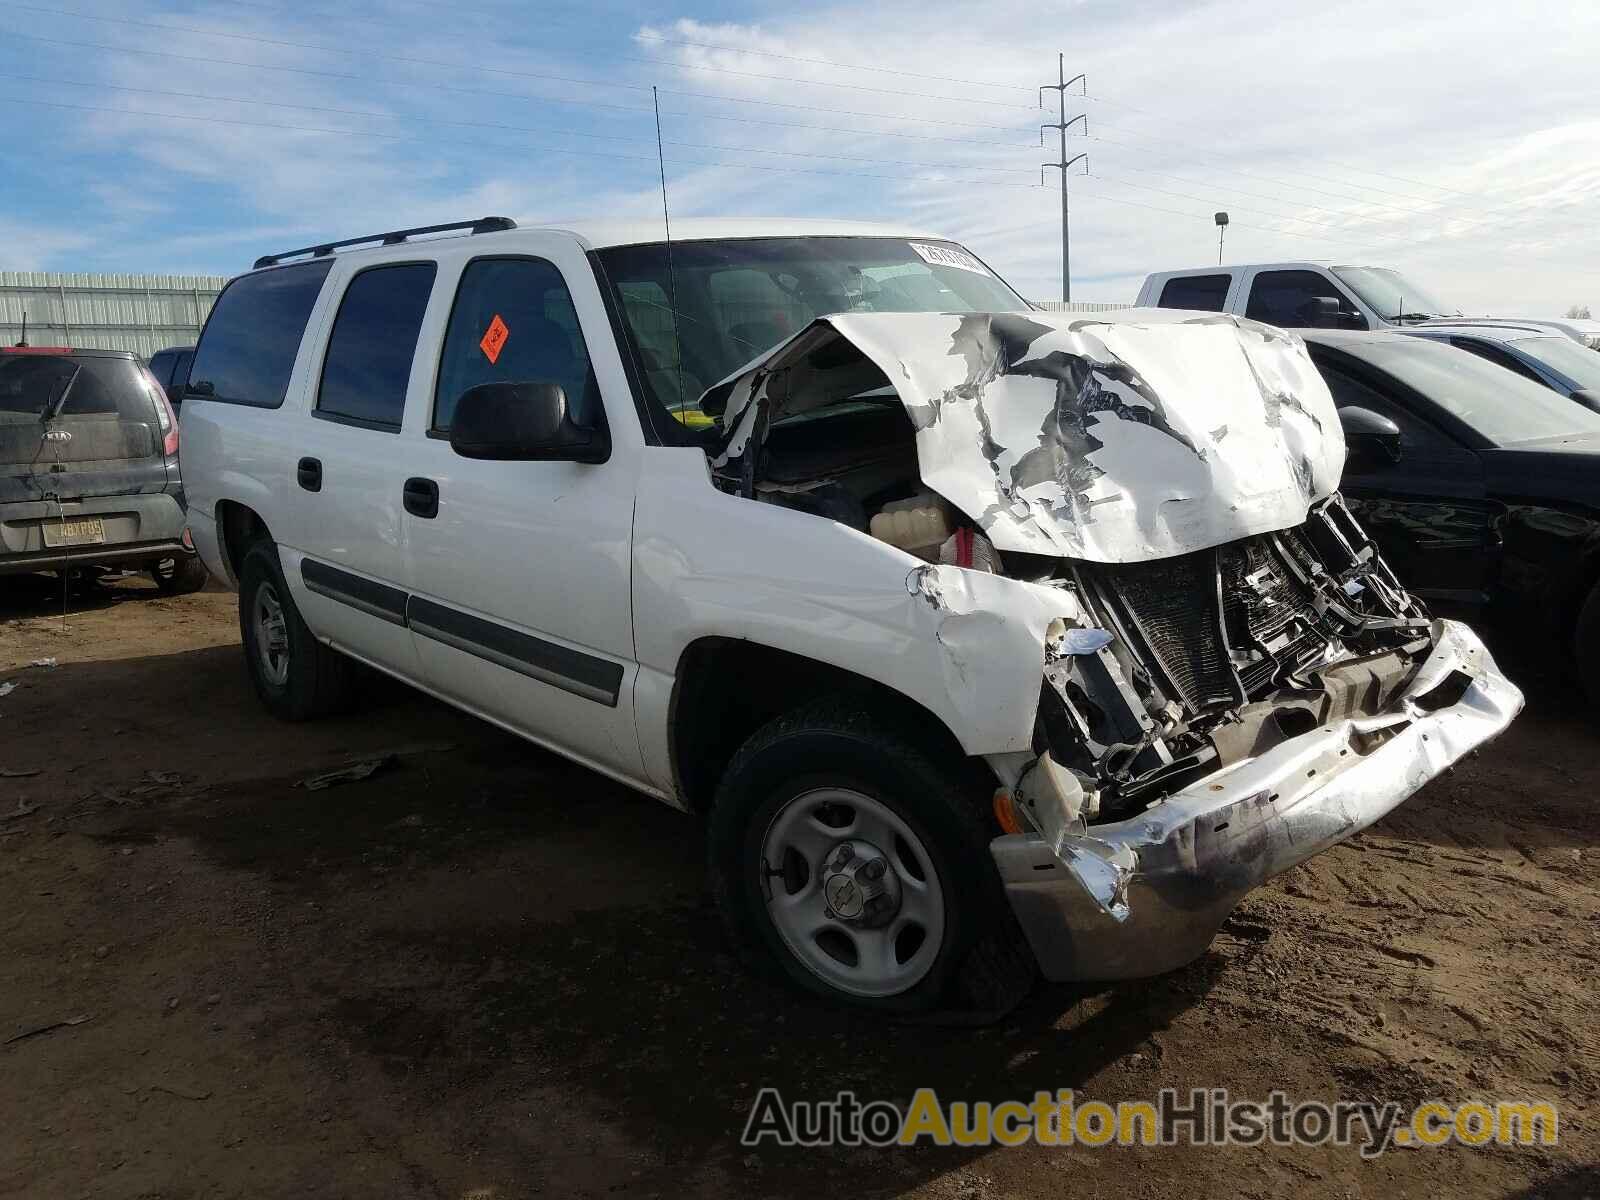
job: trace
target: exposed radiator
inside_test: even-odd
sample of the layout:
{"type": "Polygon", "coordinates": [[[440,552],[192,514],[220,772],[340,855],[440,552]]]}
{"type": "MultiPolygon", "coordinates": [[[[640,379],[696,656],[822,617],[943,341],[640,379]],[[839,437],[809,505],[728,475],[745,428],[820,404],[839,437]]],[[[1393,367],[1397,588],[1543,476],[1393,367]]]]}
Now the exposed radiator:
{"type": "Polygon", "coordinates": [[[1140,564],[1095,565],[1091,573],[1131,634],[1138,637],[1180,701],[1192,712],[1238,703],[1263,691],[1282,667],[1298,665],[1326,644],[1307,590],[1283,564],[1267,538],[1250,538],[1212,550],[1140,564]]]}
{"type": "Polygon", "coordinates": [[[1148,652],[1165,673],[1178,698],[1193,712],[1240,702],[1243,698],[1222,637],[1216,551],[1209,550],[1146,563],[1094,565],[1092,572],[1132,633],[1142,639],[1148,652]]]}

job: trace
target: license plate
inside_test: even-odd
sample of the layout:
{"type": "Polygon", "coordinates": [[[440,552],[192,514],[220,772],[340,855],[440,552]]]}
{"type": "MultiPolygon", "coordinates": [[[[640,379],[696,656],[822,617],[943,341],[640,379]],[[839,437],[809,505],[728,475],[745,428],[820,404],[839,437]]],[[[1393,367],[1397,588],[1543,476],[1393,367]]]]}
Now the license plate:
{"type": "Polygon", "coordinates": [[[102,517],[84,517],[43,523],[42,530],[44,543],[47,548],[52,548],[99,544],[105,541],[104,521],[102,517]]]}

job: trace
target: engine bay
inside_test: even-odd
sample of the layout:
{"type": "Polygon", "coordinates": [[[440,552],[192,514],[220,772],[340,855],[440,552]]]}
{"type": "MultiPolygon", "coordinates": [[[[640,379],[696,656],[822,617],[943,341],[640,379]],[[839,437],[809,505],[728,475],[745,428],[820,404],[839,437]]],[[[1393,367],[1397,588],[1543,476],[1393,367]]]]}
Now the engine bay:
{"type": "Polygon", "coordinates": [[[708,393],[702,403],[726,418],[712,477],[723,491],[840,522],[928,562],[982,571],[1067,591],[1093,625],[1062,641],[1047,640],[1032,750],[1074,778],[1085,821],[1122,820],[1207,775],[1331,722],[1385,712],[1431,650],[1431,618],[1397,581],[1337,495],[1344,448],[1333,402],[1298,338],[1238,319],[1076,321],[1031,313],[841,316],[820,319],[770,358],[708,393]]]}
{"type": "Polygon", "coordinates": [[[1085,797],[1085,820],[1121,820],[1204,775],[1334,719],[1379,712],[1407,682],[1430,647],[1428,614],[1398,583],[1336,494],[1313,506],[1303,525],[1181,555],[1133,563],[1098,563],[996,549],[974,522],[921,482],[911,419],[891,391],[792,417],[764,430],[752,452],[716,471],[717,485],[730,492],[839,522],[923,559],[1067,588],[1111,637],[1095,650],[1047,655],[1034,747],[1077,776],[1085,797]]]}

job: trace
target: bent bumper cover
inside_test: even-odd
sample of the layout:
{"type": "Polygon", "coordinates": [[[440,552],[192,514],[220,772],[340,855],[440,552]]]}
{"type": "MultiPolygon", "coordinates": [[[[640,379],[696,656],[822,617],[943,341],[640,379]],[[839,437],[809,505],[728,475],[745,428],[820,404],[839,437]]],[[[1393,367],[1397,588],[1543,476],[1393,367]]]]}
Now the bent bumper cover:
{"type": "Polygon", "coordinates": [[[1522,694],[1497,668],[1475,633],[1459,622],[1435,621],[1435,647],[1392,711],[1324,726],[1199,781],[1128,821],[1092,827],[1055,847],[1038,834],[1006,835],[991,841],[991,851],[1013,908],[1047,979],[1108,980],[1148,976],[1176,968],[1201,954],[1238,901],[1261,883],[1375,823],[1427,782],[1506,727],[1522,706],[1522,694]],[[1434,709],[1429,694],[1459,671],[1471,680],[1455,702],[1434,709]]]}

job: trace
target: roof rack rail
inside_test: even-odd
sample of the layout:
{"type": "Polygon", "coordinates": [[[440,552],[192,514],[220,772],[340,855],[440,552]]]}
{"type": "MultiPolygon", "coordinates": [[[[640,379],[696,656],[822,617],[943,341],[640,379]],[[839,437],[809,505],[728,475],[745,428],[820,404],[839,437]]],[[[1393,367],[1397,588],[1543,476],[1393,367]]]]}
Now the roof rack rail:
{"type": "Polygon", "coordinates": [[[253,263],[256,269],[278,265],[286,260],[304,256],[319,257],[329,256],[337,249],[373,243],[388,245],[400,244],[415,236],[466,229],[475,234],[517,229],[516,222],[511,218],[500,216],[487,216],[477,219],[387,232],[330,242],[260,257],[253,263]]]}

